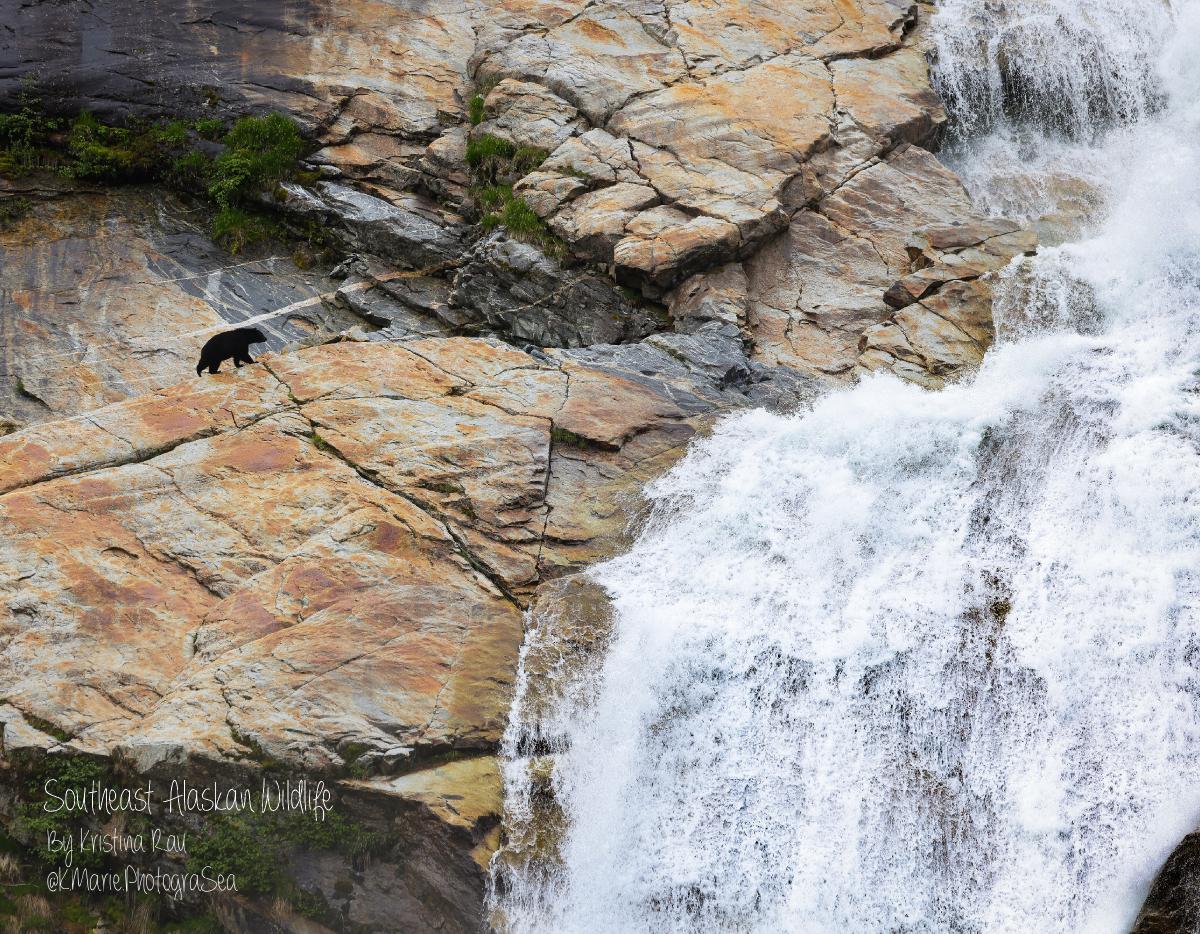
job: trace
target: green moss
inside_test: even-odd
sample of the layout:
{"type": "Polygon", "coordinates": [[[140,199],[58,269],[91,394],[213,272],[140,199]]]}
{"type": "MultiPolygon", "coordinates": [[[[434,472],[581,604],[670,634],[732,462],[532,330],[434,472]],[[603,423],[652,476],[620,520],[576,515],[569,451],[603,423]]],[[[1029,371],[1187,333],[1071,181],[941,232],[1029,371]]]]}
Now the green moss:
{"type": "Polygon", "coordinates": [[[24,398],[37,402],[43,401],[35,394],[29,390],[21,377],[17,377],[15,381],[14,388],[17,395],[24,398]]]}
{"type": "Polygon", "coordinates": [[[554,443],[564,444],[572,447],[590,449],[599,446],[594,442],[569,430],[556,426],[552,426],[551,431],[551,438],[554,443]]]}
{"type": "Polygon", "coordinates": [[[217,214],[212,223],[212,235],[214,240],[230,253],[236,255],[250,246],[280,235],[279,227],[263,215],[248,212],[236,207],[224,207],[217,214]]]}
{"type": "Polygon", "coordinates": [[[310,439],[314,447],[318,450],[324,453],[336,453],[336,448],[324,439],[314,430],[310,435],[310,439]]]}
{"type": "Polygon", "coordinates": [[[261,744],[251,737],[241,733],[235,727],[230,727],[230,734],[234,742],[250,750],[248,758],[260,764],[267,771],[277,770],[283,768],[283,763],[266,753],[261,744]]]}
{"type": "Polygon", "coordinates": [[[353,778],[366,778],[372,772],[367,764],[359,761],[372,747],[363,743],[352,742],[345,745],[339,752],[343,760],[346,772],[353,778]]]}
{"type": "MultiPolygon", "coordinates": [[[[71,738],[70,734],[56,726],[51,722],[30,714],[24,714],[24,718],[28,724],[41,732],[51,736],[61,742],[65,742],[71,738]]],[[[19,391],[23,391],[24,387],[19,385],[19,391]]]]}
{"type": "Polygon", "coordinates": [[[477,126],[482,123],[485,115],[485,97],[481,94],[475,94],[469,102],[468,108],[469,121],[472,126],[477,126]]]}
{"type": "Polygon", "coordinates": [[[191,871],[200,871],[206,864],[216,872],[235,875],[240,893],[285,895],[294,905],[300,892],[291,885],[287,877],[288,851],[296,849],[331,851],[352,859],[380,852],[388,845],[386,838],[334,812],[327,814],[323,821],[314,820],[312,815],[290,811],[265,814],[245,812],[234,815],[219,815],[206,822],[204,833],[196,839],[189,837],[188,866],[191,871]]]}

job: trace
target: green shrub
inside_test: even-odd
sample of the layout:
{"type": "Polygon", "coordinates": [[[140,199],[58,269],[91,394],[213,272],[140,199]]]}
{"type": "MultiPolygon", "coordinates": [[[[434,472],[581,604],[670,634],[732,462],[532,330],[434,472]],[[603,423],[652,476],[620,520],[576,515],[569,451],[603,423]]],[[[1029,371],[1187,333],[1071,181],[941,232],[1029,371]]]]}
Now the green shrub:
{"type": "Polygon", "coordinates": [[[175,187],[186,190],[206,190],[211,177],[213,160],[203,152],[195,150],[174,160],[166,176],[166,180],[175,187]]]}
{"type": "MultiPolygon", "coordinates": [[[[48,780],[57,779],[60,788],[86,788],[93,781],[105,782],[111,779],[107,766],[100,761],[81,756],[54,756],[17,763],[27,784],[25,794],[15,808],[11,829],[15,837],[26,845],[30,851],[47,864],[53,865],[59,857],[47,848],[48,833],[52,831],[61,834],[74,833],[75,823],[71,814],[64,811],[46,811],[43,805],[46,800],[45,785],[48,780]]],[[[98,866],[102,861],[101,854],[91,851],[80,851],[75,855],[79,866],[98,866]]]]}
{"type": "Polygon", "coordinates": [[[206,118],[198,120],[193,123],[193,128],[200,137],[206,140],[214,141],[218,140],[225,135],[225,122],[217,118],[206,118]]]}
{"type": "Polygon", "coordinates": [[[172,153],[181,152],[187,147],[187,126],[181,121],[130,128],[105,125],[85,110],[72,122],[67,139],[69,158],[62,172],[70,178],[111,181],[151,179],[170,172],[163,167],[173,165],[172,153]]]}
{"type": "Polygon", "coordinates": [[[236,201],[266,190],[295,172],[297,162],[303,153],[304,143],[296,123],[280,113],[261,118],[246,117],[238,120],[225,139],[226,149],[215,162],[209,193],[221,207],[227,207],[236,201]]]}
{"type": "MultiPolygon", "coordinates": [[[[280,233],[278,226],[257,212],[258,197],[276,189],[282,180],[297,179],[312,185],[320,176],[299,171],[298,161],[306,148],[297,123],[281,114],[239,119],[226,134],[224,121],[211,117],[189,125],[181,121],[119,127],[105,124],[84,110],[70,123],[65,140],[65,159],[61,151],[64,141],[58,140],[59,154],[48,148],[59,123],[42,115],[31,84],[22,93],[19,112],[0,116],[0,173],[24,173],[54,164],[68,178],[114,183],[128,181],[157,180],[180,190],[205,195],[218,209],[212,228],[213,238],[233,254],[280,233]],[[202,138],[224,141],[225,150],[215,159],[192,146],[192,130],[202,138]]],[[[0,209],[0,227],[9,222],[26,209],[17,204],[0,209]]]]}
{"type": "Polygon", "coordinates": [[[188,140],[188,127],[183,121],[176,120],[168,123],[154,126],[146,131],[148,142],[157,147],[181,147],[186,145],[188,140]]]}
{"type": "Polygon", "coordinates": [[[60,127],[60,122],[42,113],[41,103],[33,78],[26,77],[17,96],[18,110],[10,114],[0,114],[0,174],[13,175],[25,174],[41,167],[45,161],[43,152],[48,143],[49,135],[60,127]]]}
{"type": "Polygon", "coordinates": [[[299,895],[291,886],[286,875],[288,850],[296,848],[337,852],[352,859],[380,852],[388,845],[385,837],[335,813],[328,813],[323,821],[314,820],[312,816],[296,812],[278,812],[267,814],[244,813],[218,816],[207,823],[204,832],[198,837],[189,836],[188,868],[197,872],[207,865],[219,873],[235,875],[240,892],[284,894],[299,895]]]}
{"type": "Polygon", "coordinates": [[[273,893],[279,891],[283,882],[284,866],[277,840],[265,833],[258,823],[241,814],[235,816],[221,815],[208,822],[207,832],[199,837],[188,836],[188,865],[190,871],[199,872],[207,865],[216,873],[235,875],[239,892],[256,893],[273,893]]]}
{"type": "Polygon", "coordinates": [[[68,151],[72,160],[64,167],[64,173],[70,178],[115,181],[129,176],[134,171],[134,154],[131,144],[132,136],[129,130],[102,125],[90,112],[84,111],[73,121],[68,136],[68,151]]]}
{"type": "Polygon", "coordinates": [[[258,188],[253,156],[233,150],[225,150],[212,166],[208,194],[222,209],[227,209],[237,201],[246,198],[258,188]]]}

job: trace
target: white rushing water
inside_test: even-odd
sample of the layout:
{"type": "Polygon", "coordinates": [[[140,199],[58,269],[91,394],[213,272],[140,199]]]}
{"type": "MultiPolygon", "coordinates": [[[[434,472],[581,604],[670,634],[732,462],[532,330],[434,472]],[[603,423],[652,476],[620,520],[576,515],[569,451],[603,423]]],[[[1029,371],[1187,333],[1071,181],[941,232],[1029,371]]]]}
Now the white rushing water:
{"type": "Polygon", "coordinates": [[[970,0],[943,0],[937,21],[938,79],[964,130],[952,157],[981,202],[1036,217],[1053,207],[1055,185],[1085,177],[1102,209],[1088,239],[1045,250],[1001,288],[1000,337],[975,379],[934,394],[881,375],[821,399],[810,412],[789,417],[754,411],[728,419],[650,491],[654,515],[631,551],[592,573],[612,597],[616,622],[605,653],[590,670],[548,686],[522,681],[506,743],[506,795],[513,854],[498,865],[498,909],[516,934],[639,934],[643,932],[1038,933],[1127,932],[1153,873],[1178,839],[1200,819],[1200,0],[970,0]],[[566,819],[559,862],[528,861],[522,847],[546,823],[537,777],[540,752],[556,752],[553,787],[566,819]],[[1037,184],[1013,184],[1020,163],[1029,165],[1037,184]]]}

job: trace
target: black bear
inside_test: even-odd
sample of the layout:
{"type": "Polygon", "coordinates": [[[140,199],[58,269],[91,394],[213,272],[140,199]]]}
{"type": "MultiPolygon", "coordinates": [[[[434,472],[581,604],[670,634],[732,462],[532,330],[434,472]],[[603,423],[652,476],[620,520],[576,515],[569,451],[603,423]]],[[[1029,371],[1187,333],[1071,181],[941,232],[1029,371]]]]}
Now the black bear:
{"type": "Polygon", "coordinates": [[[210,374],[216,374],[222,362],[231,358],[237,368],[244,363],[253,363],[249,350],[249,344],[267,341],[267,337],[258,328],[239,328],[215,335],[206,342],[202,349],[200,359],[196,368],[197,375],[201,375],[206,367],[210,374]]]}

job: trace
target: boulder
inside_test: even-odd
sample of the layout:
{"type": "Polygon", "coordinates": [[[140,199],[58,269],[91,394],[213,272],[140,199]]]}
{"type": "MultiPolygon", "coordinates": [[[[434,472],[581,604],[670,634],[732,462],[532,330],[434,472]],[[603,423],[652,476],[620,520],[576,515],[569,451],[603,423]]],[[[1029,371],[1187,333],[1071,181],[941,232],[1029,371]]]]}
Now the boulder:
{"type": "Polygon", "coordinates": [[[1200,839],[1200,833],[1192,833],[1185,837],[1171,854],[1157,875],[1137,918],[1131,934],[1188,934],[1200,929],[1200,839]]]}
{"type": "Polygon", "coordinates": [[[485,135],[502,139],[517,147],[555,149],[568,139],[586,129],[586,124],[575,107],[542,85],[505,78],[484,99],[485,119],[470,132],[477,137],[485,135]]]}

